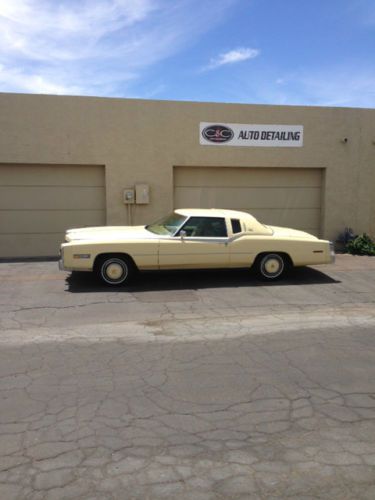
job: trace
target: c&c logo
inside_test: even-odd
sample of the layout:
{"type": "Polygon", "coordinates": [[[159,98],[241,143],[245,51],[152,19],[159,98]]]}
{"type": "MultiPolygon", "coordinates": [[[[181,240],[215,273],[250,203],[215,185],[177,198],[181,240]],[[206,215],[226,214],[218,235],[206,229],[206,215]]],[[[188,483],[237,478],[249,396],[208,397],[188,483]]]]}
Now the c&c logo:
{"type": "Polygon", "coordinates": [[[202,132],[202,136],[207,140],[214,143],[222,143],[230,141],[234,137],[234,133],[232,129],[226,126],[217,124],[213,124],[208,126],[204,128],[202,132]]]}

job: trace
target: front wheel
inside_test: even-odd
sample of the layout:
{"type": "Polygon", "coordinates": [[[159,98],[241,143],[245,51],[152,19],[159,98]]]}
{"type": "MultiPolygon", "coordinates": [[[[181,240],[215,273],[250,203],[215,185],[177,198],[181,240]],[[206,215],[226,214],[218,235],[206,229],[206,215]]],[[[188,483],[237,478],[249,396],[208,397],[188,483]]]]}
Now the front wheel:
{"type": "Polygon", "coordinates": [[[100,259],[96,266],[96,273],[100,280],[104,282],[105,284],[113,286],[121,285],[129,281],[133,273],[133,267],[131,264],[130,260],[123,257],[113,256],[108,256],[100,259]]]}
{"type": "Polygon", "coordinates": [[[285,272],[287,268],[288,263],[286,258],[282,255],[274,253],[271,253],[260,256],[257,260],[257,270],[261,277],[268,280],[274,280],[282,276],[285,272]]]}

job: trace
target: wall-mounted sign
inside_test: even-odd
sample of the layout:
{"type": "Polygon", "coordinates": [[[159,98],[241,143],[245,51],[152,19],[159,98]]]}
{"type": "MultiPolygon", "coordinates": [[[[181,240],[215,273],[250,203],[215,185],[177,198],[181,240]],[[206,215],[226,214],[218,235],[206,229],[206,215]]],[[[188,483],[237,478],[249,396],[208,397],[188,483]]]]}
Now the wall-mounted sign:
{"type": "Polygon", "coordinates": [[[225,124],[200,122],[200,145],[217,146],[215,145],[226,146],[269,147],[303,147],[303,125],[283,125],[279,124],[275,125],[267,124],[225,124]]]}

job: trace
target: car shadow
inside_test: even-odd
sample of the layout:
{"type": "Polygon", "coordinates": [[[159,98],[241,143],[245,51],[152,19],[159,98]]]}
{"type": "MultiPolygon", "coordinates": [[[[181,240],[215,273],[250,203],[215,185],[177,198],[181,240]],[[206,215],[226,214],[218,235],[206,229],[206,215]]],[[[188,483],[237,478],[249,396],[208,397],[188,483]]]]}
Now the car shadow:
{"type": "Polygon", "coordinates": [[[194,290],[210,288],[249,287],[292,286],[299,285],[332,284],[341,283],[313,267],[293,268],[286,277],[281,280],[273,281],[262,281],[252,270],[192,270],[148,272],[138,273],[128,285],[116,287],[107,286],[100,283],[93,273],[81,272],[74,272],[69,275],[66,280],[69,292],[74,293],[107,292],[134,292],[157,291],[186,290],[194,290]]]}

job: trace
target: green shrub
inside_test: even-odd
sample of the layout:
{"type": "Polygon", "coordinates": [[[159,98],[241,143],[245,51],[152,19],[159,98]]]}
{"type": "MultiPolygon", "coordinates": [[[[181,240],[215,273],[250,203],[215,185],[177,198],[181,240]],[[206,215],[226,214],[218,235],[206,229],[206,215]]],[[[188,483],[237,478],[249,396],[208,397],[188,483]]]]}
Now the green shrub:
{"type": "Polygon", "coordinates": [[[375,256],[375,244],[367,234],[363,233],[347,243],[346,248],[347,252],[354,255],[370,255],[375,256]]]}

